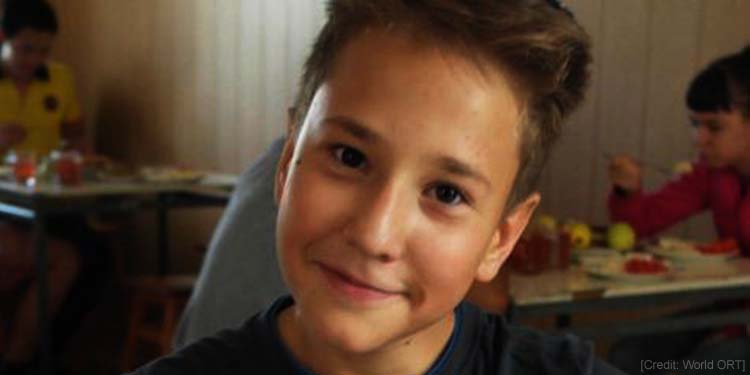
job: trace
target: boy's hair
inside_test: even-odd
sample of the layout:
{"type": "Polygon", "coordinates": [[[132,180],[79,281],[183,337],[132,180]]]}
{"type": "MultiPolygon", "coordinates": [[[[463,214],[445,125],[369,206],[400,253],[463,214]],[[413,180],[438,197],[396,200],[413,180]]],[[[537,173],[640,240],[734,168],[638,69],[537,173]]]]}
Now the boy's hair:
{"type": "Polygon", "coordinates": [[[28,28],[38,31],[47,32],[56,34],[58,30],[58,22],[53,8],[46,0],[5,0],[2,15],[2,30],[6,38],[12,38],[22,30],[28,28]]]}
{"type": "Polygon", "coordinates": [[[720,58],[713,62],[696,76],[691,83],[687,92],[686,99],[687,105],[690,110],[698,112],[709,112],[730,111],[738,108],[746,118],[750,118],[750,46],[747,46],[739,52],[720,58]]]}
{"type": "Polygon", "coordinates": [[[576,22],[571,13],[554,0],[330,0],[327,7],[328,19],[319,34],[305,65],[295,106],[295,134],[301,126],[316,91],[329,75],[337,57],[347,43],[369,29],[391,30],[411,35],[417,40],[453,50],[472,60],[481,68],[488,65],[502,71],[514,81],[515,91],[522,104],[522,132],[519,169],[506,211],[533,192],[551,146],[560,134],[562,120],[582,101],[588,78],[588,66],[591,59],[588,36],[576,22]]]}

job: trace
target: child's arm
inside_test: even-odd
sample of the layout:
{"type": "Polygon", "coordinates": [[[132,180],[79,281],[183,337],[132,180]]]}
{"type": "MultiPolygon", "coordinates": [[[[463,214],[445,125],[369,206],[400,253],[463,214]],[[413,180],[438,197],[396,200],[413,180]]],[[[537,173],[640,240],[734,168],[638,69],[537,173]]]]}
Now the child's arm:
{"type": "Polygon", "coordinates": [[[640,237],[652,235],[708,207],[708,197],[711,173],[707,166],[698,164],[693,171],[665,185],[657,191],[652,193],[646,193],[639,190],[623,194],[613,190],[609,196],[609,209],[611,221],[627,221],[635,230],[640,237]]]}

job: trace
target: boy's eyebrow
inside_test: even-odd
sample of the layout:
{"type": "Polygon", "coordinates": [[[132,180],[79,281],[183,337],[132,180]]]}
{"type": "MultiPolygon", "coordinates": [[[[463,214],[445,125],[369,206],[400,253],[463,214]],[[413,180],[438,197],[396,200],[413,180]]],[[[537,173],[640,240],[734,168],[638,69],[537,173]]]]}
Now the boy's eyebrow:
{"type": "Polygon", "coordinates": [[[382,141],[382,137],[375,132],[369,129],[356,120],[345,116],[334,116],[332,117],[328,117],[324,119],[323,123],[330,123],[337,126],[354,137],[368,143],[377,143],[382,141]]]}
{"type": "MultiPolygon", "coordinates": [[[[450,156],[444,155],[439,155],[432,159],[439,165],[439,168],[447,173],[476,180],[484,184],[487,188],[491,188],[491,183],[484,175],[477,171],[468,164],[460,160],[450,156]]],[[[328,123],[337,126],[354,137],[369,143],[377,143],[383,141],[380,135],[364,126],[356,120],[345,116],[332,116],[324,119],[323,123],[328,123]]]]}
{"type": "Polygon", "coordinates": [[[435,159],[439,165],[441,169],[448,173],[476,180],[483,184],[488,188],[492,187],[490,181],[482,174],[474,169],[469,165],[453,157],[441,155],[435,159]]]}

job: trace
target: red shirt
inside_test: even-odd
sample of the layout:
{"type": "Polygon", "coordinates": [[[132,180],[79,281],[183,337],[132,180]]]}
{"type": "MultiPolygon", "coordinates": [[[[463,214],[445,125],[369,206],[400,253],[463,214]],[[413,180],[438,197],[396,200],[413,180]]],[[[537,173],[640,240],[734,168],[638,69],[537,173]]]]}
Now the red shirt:
{"type": "MultiPolygon", "coordinates": [[[[668,183],[655,192],[650,193],[636,192],[623,196],[611,192],[609,196],[609,208],[611,220],[628,222],[640,237],[652,235],[694,214],[707,209],[711,210],[717,234],[721,239],[734,238],[741,245],[744,256],[750,254],[750,188],[745,187],[743,192],[741,177],[736,171],[730,168],[712,168],[702,162],[693,163],[693,170],[668,183]]],[[[750,325],[742,326],[736,325],[720,330],[719,334],[728,337],[742,337],[750,335],[750,325]]]]}
{"type": "Polygon", "coordinates": [[[626,196],[610,193],[609,200],[610,217],[614,221],[624,221],[629,223],[640,237],[652,235],[694,214],[707,209],[711,210],[717,233],[720,239],[735,238],[741,246],[745,255],[750,255],[750,195],[747,188],[743,189],[740,175],[731,168],[712,168],[701,162],[693,163],[693,171],[682,175],[677,179],[666,184],[657,191],[651,193],[635,192],[626,196]]]}

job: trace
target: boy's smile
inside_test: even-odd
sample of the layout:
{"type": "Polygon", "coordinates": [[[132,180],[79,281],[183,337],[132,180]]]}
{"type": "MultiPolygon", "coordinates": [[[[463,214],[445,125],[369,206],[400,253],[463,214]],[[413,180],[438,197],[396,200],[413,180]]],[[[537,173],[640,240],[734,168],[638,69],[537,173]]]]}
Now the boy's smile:
{"type": "Polygon", "coordinates": [[[373,302],[399,296],[403,294],[399,287],[381,286],[379,284],[387,284],[384,282],[370,281],[346,270],[350,267],[342,267],[321,262],[314,262],[329,283],[330,287],[343,294],[344,301],[350,300],[356,303],[362,303],[373,302]]]}
{"type": "Polygon", "coordinates": [[[520,105],[510,83],[497,69],[463,57],[452,49],[412,41],[405,33],[370,31],[354,39],[341,52],[325,83],[318,89],[298,137],[287,144],[277,179],[279,210],[277,244],[283,274],[296,303],[280,315],[280,333],[292,352],[319,373],[332,373],[359,368],[368,372],[417,373],[425,370],[446,344],[453,327],[452,309],[459,303],[474,280],[490,281],[509,253],[539,199],[535,194],[500,220],[518,168],[520,105]]]}

